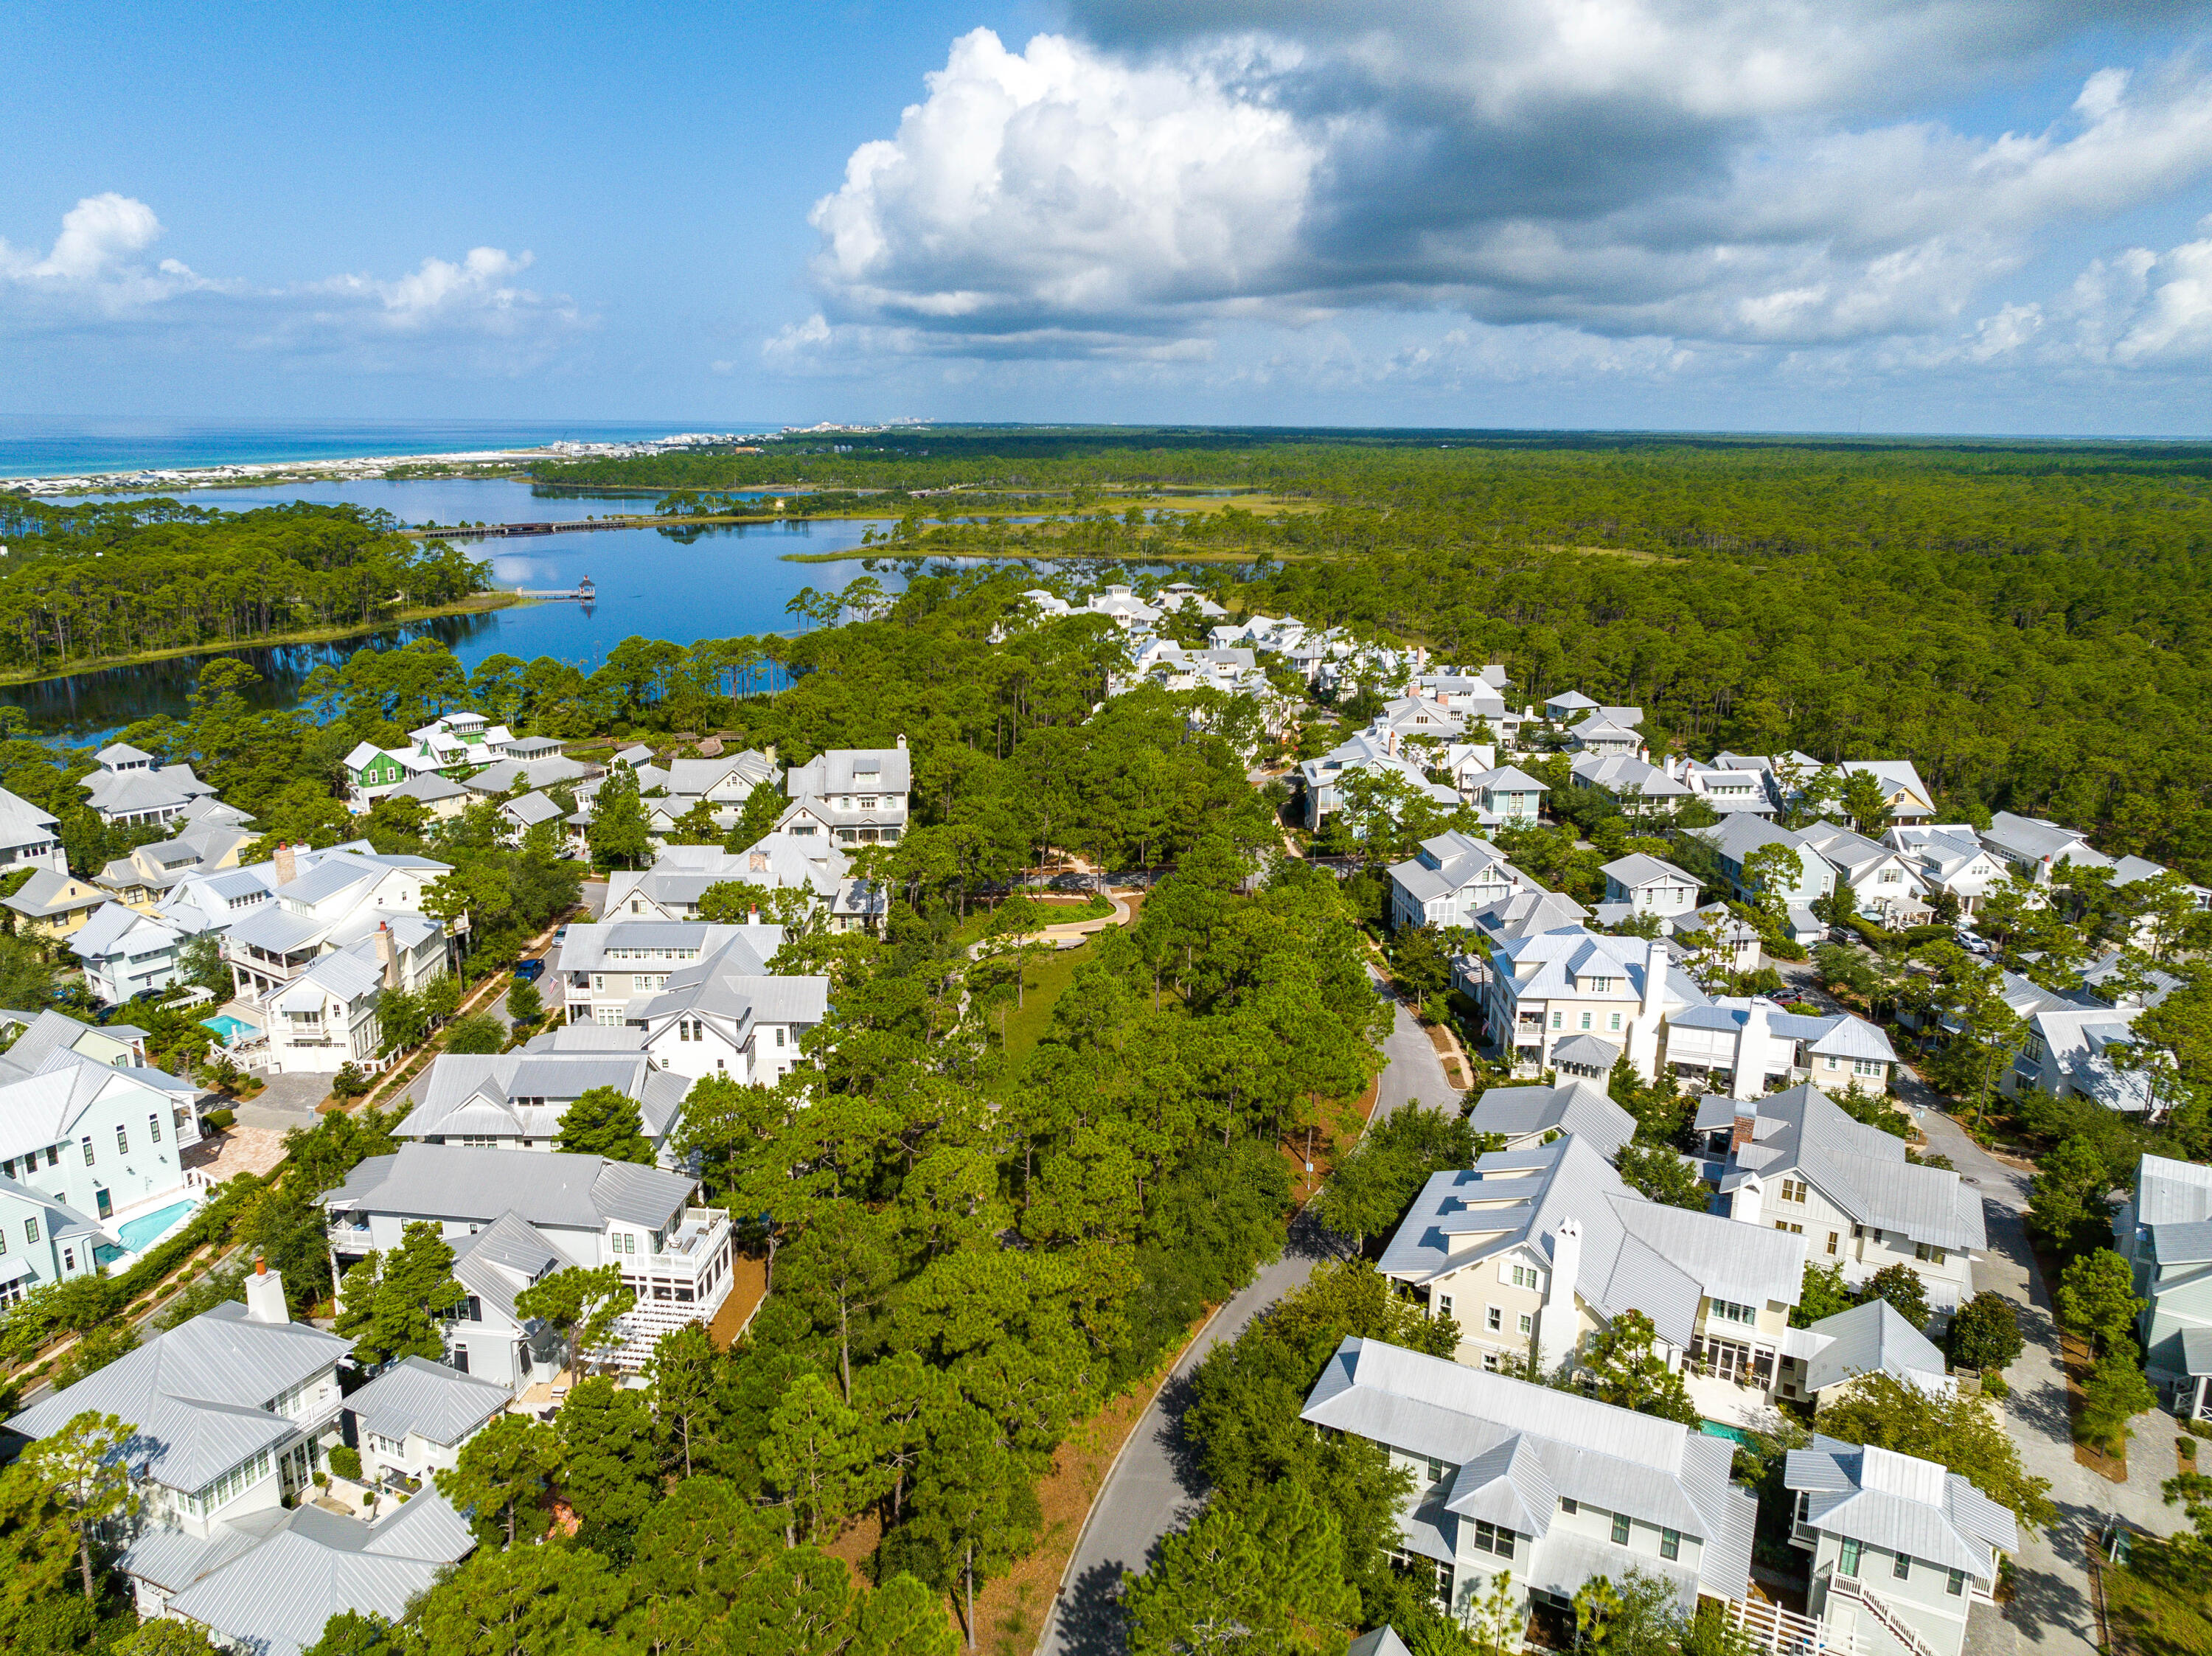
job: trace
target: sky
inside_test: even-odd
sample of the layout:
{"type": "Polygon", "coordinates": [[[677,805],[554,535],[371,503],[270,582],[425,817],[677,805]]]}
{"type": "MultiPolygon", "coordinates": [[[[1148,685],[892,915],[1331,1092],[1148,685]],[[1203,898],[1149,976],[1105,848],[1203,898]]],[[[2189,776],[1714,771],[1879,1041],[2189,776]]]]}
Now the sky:
{"type": "Polygon", "coordinates": [[[145,416],[185,420],[660,420],[716,428],[886,419],[2123,435],[2212,433],[2212,0],[757,0],[708,5],[83,6],[16,0],[0,10],[0,50],[13,66],[0,129],[0,428],[145,416]]]}

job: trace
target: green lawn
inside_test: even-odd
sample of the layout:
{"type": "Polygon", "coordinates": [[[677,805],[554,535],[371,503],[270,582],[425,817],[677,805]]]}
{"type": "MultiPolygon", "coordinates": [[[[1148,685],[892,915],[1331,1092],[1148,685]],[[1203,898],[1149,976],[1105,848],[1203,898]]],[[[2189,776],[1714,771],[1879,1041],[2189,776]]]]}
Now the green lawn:
{"type": "Polygon", "coordinates": [[[2138,1656],[2212,1656],[2212,1623],[2204,1611],[2207,1583],[2175,1557],[2172,1550],[2161,1542],[2139,1536],[2134,1540],[2127,1568],[2107,1567],[2104,1574],[2108,1618],[2116,1646],[2130,1648],[2138,1656]]]}
{"type": "MultiPolygon", "coordinates": [[[[1096,944],[1088,941],[1073,949],[1035,952],[1029,961],[1023,1007],[1005,1013],[1004,1043],[1008,1061],[1002,1084],[1018,1074],[1028,1054],[1036,1047],[1049,1023],[1054,1004],[1070,984],[1081,964],[1091,957],[1096,944]]],[[[994,1011],[990,1020],[994,1036],[999,1034],[999,1016],[994,1011]]]]}

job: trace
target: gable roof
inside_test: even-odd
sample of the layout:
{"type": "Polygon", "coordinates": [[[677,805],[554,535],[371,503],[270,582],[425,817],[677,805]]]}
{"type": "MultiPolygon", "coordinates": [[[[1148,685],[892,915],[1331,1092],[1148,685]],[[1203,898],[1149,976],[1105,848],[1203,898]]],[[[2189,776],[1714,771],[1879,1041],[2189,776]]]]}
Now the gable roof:
{"type": "Polygon", "coordinates": [[[343,1186],[322,1198],[331,1211],[380,1212],[411,1217],[489,1221],[511,1210],[529,1222],[598,1230],[613,1219],[656,1227],[665,1222],[698,1187],[696,1178],[661,1169],[617,1162],[596,1156],[406,1143],[394,1155],[368,1158],[357,1166],[343,1186]]]}
{"type": "Polygon", "coordinates": [[[1944,1355],[1887,1301],[1877,1298],[1814,1323],[1807,1331],[1806,1344],[1818,1346],[1807,1356],[1808,1387],[1817,1392],[1869,1373],[1882,1372],[1929,1393],[1948,1395],[1955,1391],[1944,1355]]]}
{"type": "Polygon", "coordinates": [[[1610,1097],[1603,1085],[1578,1077],[1555,1086],[1498,1086],[1485,1091],[1468,1115],[1468,1125],[1476,1133],[1496,1133],[1514,1140],[1552,1131],[1573,1134],[1608,1160],[1635,1136],[1636,1120],[1610,1097]]]}
{"type": "Polygon", "coordinates": [[[347,1407],[367,1429],[392,1441],[403,1441],[410,1432],[439,1445],[450,1447],[504,1410],[512,1396],[507,1387],[416,1356],[404,1356],[344,1400],[347,1407]]]}
{"type": "Polygon", "coordinates": [[[1854,1445],[1818,1435],[1808,1447],[1790,1451],[1785,1463],[1784,1486],[1809,1495],[1803,1521],[1816,1529],[1969,1574],[1985,1583],[1996,1580],[1996,1553],[2018,1550],[2018,1526],[2011,1513],[1977,1490],[1966,1478],[1936,1463],[1870,1446],[1854,1445]]]}

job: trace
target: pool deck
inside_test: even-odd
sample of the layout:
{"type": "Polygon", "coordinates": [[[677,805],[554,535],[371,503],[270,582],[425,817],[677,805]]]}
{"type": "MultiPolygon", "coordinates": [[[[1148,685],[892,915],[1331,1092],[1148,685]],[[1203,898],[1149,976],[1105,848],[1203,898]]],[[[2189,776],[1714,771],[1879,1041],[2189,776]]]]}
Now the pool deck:
{"type": "Polygon", "coordinates": [[[201,1172],[218,1184],[244,1172],[264,1177],[284,1158],[282,1131],[240,1124],[186,1148],[181,1159],[185,1168],[201,1172]]]}

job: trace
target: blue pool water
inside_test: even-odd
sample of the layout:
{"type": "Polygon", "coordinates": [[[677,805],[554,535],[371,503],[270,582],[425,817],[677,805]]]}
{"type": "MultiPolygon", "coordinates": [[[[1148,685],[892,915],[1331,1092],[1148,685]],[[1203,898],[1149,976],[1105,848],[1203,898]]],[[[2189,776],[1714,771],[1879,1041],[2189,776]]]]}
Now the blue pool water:
{"type": "Polygon", "coordinates": [[[1701,1422],[1701,1429],[1705,1434],[1724,1439],[1740,1445],[1748,1445],[1751,1441],[1748,1435],[1739,1428],[1706,1418],[1701,1422]]]}
{"type": "Polygon", "coordinates": [[[223,1014],[201,1021],[202,1026],[216,1032],[226,1046],[234,1045],[242,1035],[252,1033],[253,1027],[228,1014],[223,1014]]]}
{"type": "Polygon", "coordinates": [[[185,1200],[120,1224],[116,1234],[125,1248],[131,1253],[143,1253],[177,1227],[198,1205],[194,1201],[185,1200]]]}

